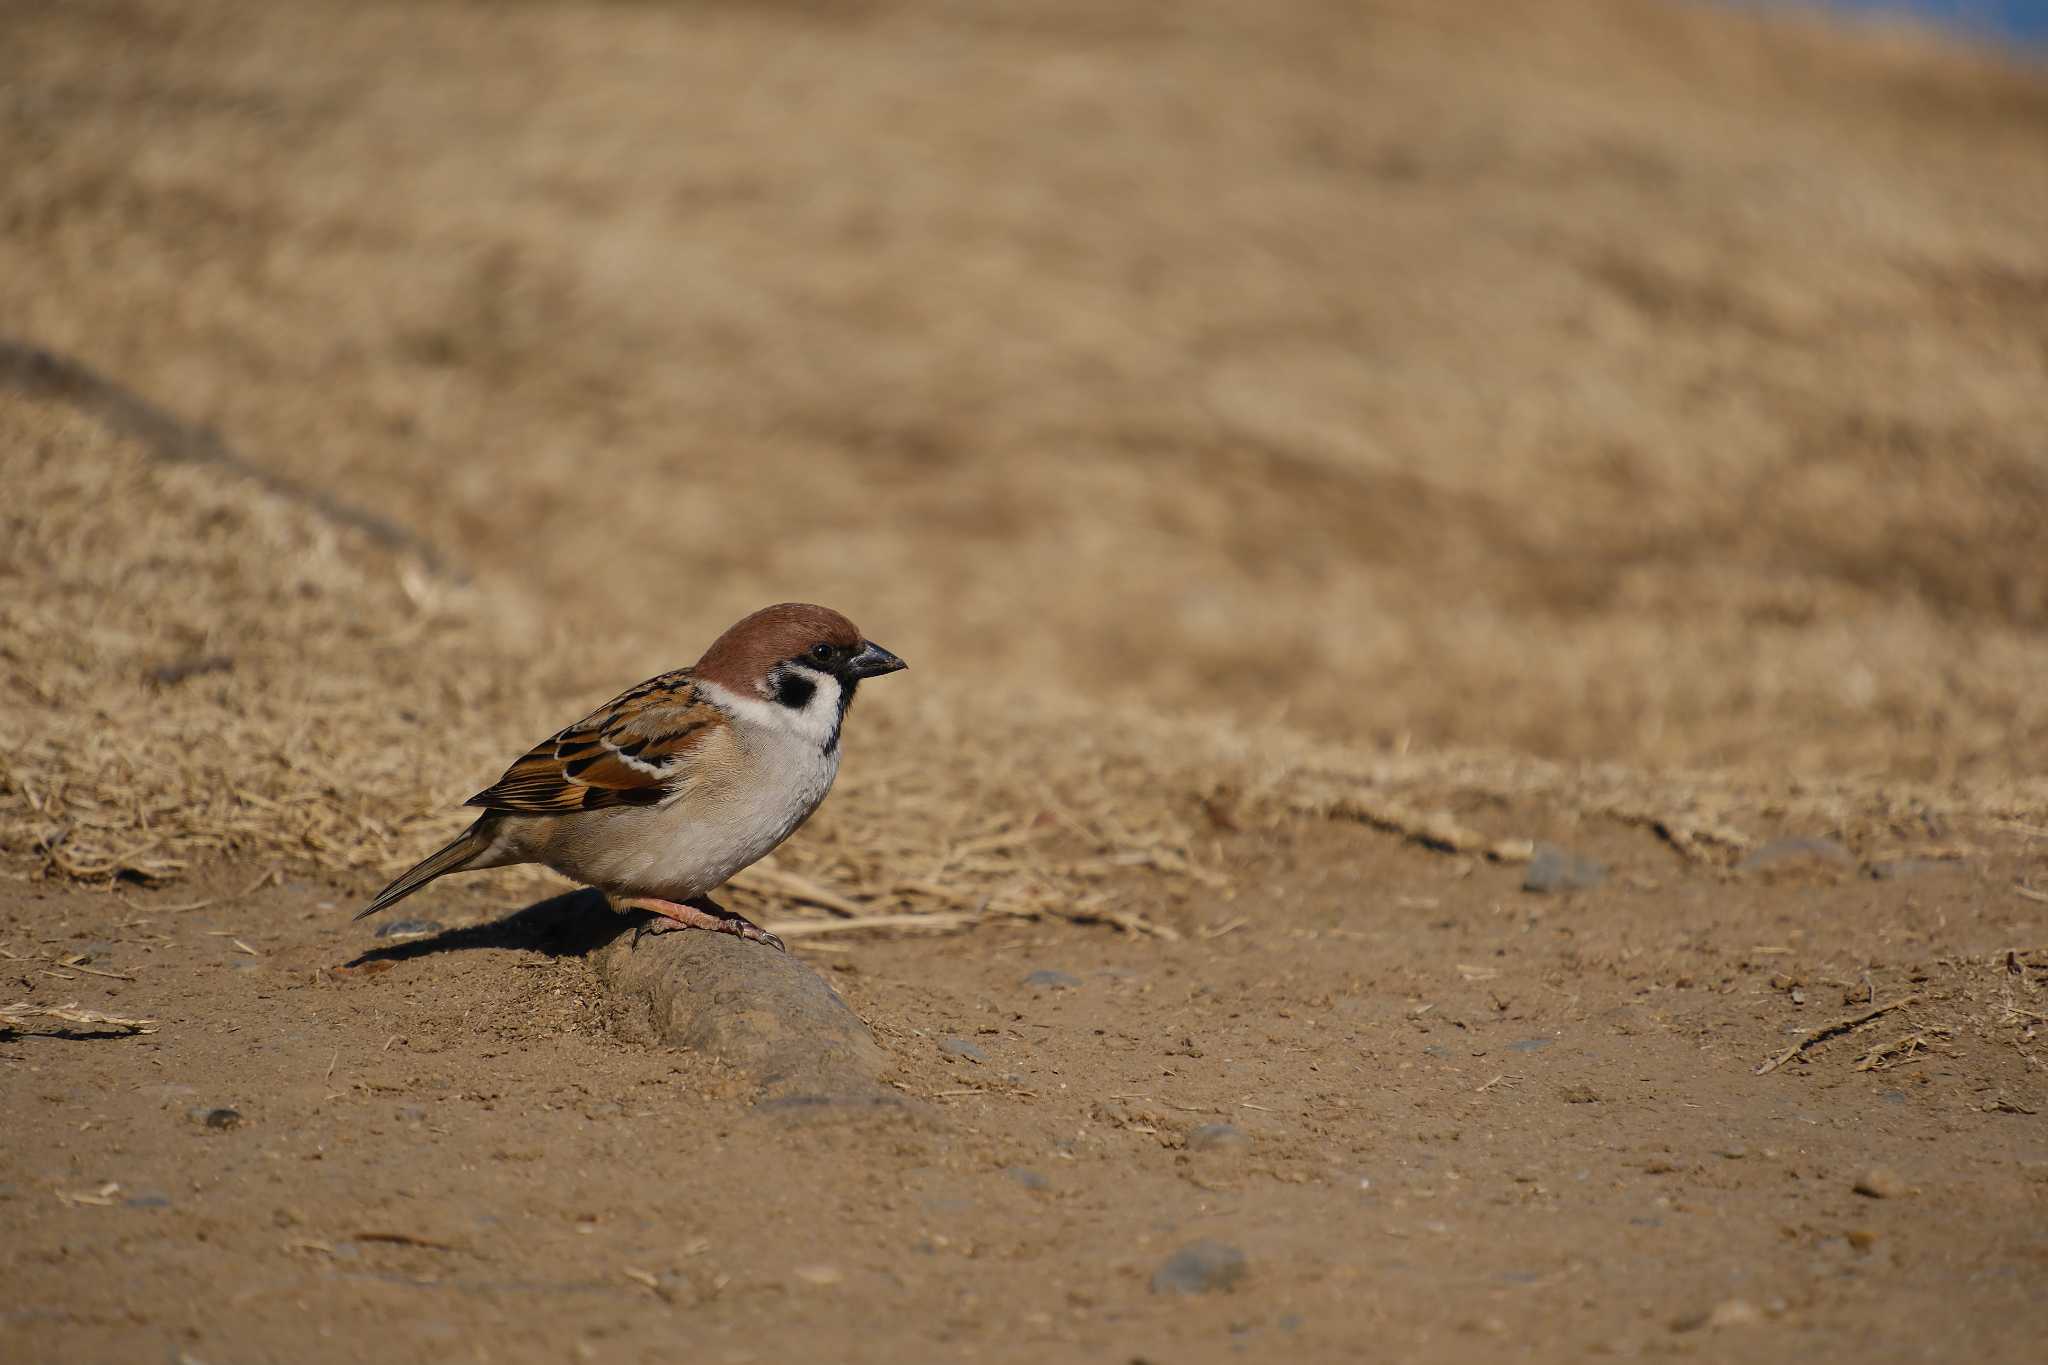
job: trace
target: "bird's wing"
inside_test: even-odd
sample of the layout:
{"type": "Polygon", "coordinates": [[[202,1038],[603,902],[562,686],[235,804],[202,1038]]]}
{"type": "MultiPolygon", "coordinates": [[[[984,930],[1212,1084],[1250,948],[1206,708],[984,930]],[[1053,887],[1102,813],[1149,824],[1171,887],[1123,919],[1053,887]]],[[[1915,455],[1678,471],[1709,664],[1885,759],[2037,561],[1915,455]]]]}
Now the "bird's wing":
{"type": "Polygon", "coordinates": [[[701,695],[689,670],[678,670],[644,682],[526,752],[491,786],[465,803],[497,811],[546,815],[621,806],[659,804],[690,776],[694,757],[717,730],[728,724],[727,712],[701,695]]]}

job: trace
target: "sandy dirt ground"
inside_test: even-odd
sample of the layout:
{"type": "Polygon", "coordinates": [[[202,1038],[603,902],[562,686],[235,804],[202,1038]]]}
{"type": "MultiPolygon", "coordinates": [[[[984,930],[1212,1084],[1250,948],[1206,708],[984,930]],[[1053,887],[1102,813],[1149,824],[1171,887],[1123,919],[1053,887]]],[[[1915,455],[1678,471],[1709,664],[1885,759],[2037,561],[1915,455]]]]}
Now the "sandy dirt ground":
{"type": "MultiPolygon", "coordinates": [[[[171,893],[118,898],[53,890],[9,905],[7,943],[131,978],[75,976],[56,993],[103,1013],[149,1010],[160,1031],[128,1040],[21,1039],[8,1045],[8,1328],[12,1359],[298,1360],[397,1359],[1274,1359],[1661,1356],[2028,1360],[2037,1346],[2047,1257],[2041,1048],[2021,1041],[2048,1001],[2048,953],[2006,953],[2040,929],[2003,856],[1877,881],[1852,869],[1802,867],[1760,886],[1686,873],[1669,850],[1637,831],[1581,831],[1624,880],[1558,900],[1525,894],[1513,869],[1467,868],[1352,826],[1229,840],[1224,862],[1254,891],[1184,918],[1175,944],[1019,928],[806,954],[875,1029],[906,1109],[878,1114],[748,1106],[753,1085],[702,1057],[624,1038],[585,962],[590,912],[364,954],[390,970],[333,976],[364,943],[337,944],[341,890],[294,881],[219,908],[164,912],[171,893]],[[1242,1252],[1242,1281],[1192,1298],[1155,1293],[1151,1281],[1174,1252],[1207,1239],[1242,1252]],[[1870,999],[1911,1003],[1762,1077],[1753,1073],[1810,1029],[1867,1013],[1870,999]]],[[[504,905],[482,896],[439,899],[454,922],[493,925],[504,905]]]]}
{"type": "Polygon", "coordinates": [[[1507,4],[250,4],[9,6],[0,22],[0,968],[0,1360],[27,1361],[1587,1359],[2033,1360],[2048,1318],[2048,81],[1920,34],[1618,0],[1507,4]],[[529,743],[768,600],[838,605],[913,665],[862,694],[834,798],[730,903],[778,926],[875,1035],[886,1103],[802,1103],[738,1059],[666,1044],[599,968],[628,923],[520,872],[445,882],[396,911],[411,937],[347,920],[370,890],[460,824],[456,806],[529,743]]]}

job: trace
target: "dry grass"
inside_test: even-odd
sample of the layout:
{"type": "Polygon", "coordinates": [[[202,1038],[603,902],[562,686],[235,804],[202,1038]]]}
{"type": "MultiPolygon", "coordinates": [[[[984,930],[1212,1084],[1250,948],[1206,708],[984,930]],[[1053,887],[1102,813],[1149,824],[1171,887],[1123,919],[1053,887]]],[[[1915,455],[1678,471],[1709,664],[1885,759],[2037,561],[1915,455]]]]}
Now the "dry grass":
{"type": "MultiPolygon", "coordinates": [[[[427,573],[415,559],[225,467],[169,463],[65,403],[0,398],[0,475],[35,513],[10,519],[9,578],[38,587],[0,604],[11,705],[0,716],[0,845],[17,871],[90,881],[163,880],[211,858],[302,864],[367,883],[454,830],[466,818],[455,805],[531,734],[567,714],[573,685],[548,668],[567,652],[529,638],[517,607],[427,573]]],[[[2035,818],[2048,805],[2038,784],[1939,792],[1896,781],[1793,782],[1552,763],[1504,754],[1366,755],[1277,727],[1246,731],[1044,698],[995,704],[940,682],[900,704],[864,703],[842,790],[803,840],[739,882],[737,903],[752,909],[801,905],[852,918],[927,914],[946,927],[1017,915],[1102,920],[1146,932],[1113,904],[1120,878],[1164,875],[1191,901],[1233,892],[1205,852],[1216,832],[1301,816],[1359,819],[1459,854],[1525,858],[1527,839],[1476,831],[1448,805],[1549,806],[1655,826],[1686,851],[1731,859],[1750,843],[1741,820],[1833,830],[1877,852],[1926,848],[1932,821],[2035,818]]]]}
{"type": "Polygon", "coordinates": [[[678,662],[740,611],[791,595],[841,605],[915,666],[862,704],[841,793],[746,897],[862,914],[1101,913],[1123,877],[1167,873],[1191,901],[1228,893],[1205,850],[1216,827],[1326,812],[1508,857],[1525,830],[1453,811],[1504,801],[1636,821],[1710,861],[1781,825],[1836,832],[1867,850],[1967,839],[1977,819],[2048,823],[2048,573],[2038,547],[2048,516],[2048,95],[2037,79],[1906,37],[1859,40],[1692,7],[1562,0],[1477,20],[1437,4],[1237,6],[240,6],[49,7],[15,20],[0,135],[23,152],[0,188],[0,317],[226,436],[253,465],[422,535],[470,572],[466,588],[406,547],[222,464],[173,463],[63,401],[2,393],[0,846],[25,875],[166,878],[207,859],[293,860],[371,883],[457,825],[456,803],[521,746],[622,684],[678,662]]]}
{"type": "MultiPolygon", "coordinates": [[[[164,880],[212,857],[300,862],[332,873],[379,874],[461,825],[458,801],[512,754],[567,685],[534,664],[554,651],[512,652],[518,613],[426,573],[417,562],[283,494],[219,467],[170,464],[63,403],[0,397],[0,476],[33,513],[11,517],[9,577],[22,586],[0,607],[11,704],[0,719],[0,843],[18,869],[88,881],[164,880]]],[[[863,914],[876,905],[925,910],[1082,915],[1103,898],[1093,886],[1114,870],[1140,867],[1201,881],[1187,824],[1188,778],[1158,765],[1168,746],[1136,733],[1109,744],[1090,728],[1027,719],[969,722],[929,702],[909,712],[860,717],[865,748],[834,806],[850,813],[820,822],[790,872],[766,867],[745,883],[749,894],[863,914]],[[924,762],[931,752],[958,754],[956,763],[924,762]]]]}

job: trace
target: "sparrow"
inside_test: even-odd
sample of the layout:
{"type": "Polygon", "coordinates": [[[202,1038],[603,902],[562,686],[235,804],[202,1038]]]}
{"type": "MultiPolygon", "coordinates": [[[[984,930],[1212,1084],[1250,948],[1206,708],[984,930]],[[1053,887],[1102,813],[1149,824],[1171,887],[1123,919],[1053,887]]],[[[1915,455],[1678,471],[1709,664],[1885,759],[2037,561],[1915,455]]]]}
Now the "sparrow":
{"type": "Polygon", "coordinates": [[[821,606],[787,602],[754,612],[725,631],[693,666],[651,677],[525,752],[496,782],[466,802],[485,811],[465,832],[382,889],[355,919],[378,913],[447,874],[535,862],[602,891],[619,906],[648,910],[677,926],[725,932],[782,949],[779,939],[709,899],[711,892],[789,838],[824,800],[838,772],[842,724],[860,681],[906,668],[898,656],[867,639],[845,616],[821,606]]]}

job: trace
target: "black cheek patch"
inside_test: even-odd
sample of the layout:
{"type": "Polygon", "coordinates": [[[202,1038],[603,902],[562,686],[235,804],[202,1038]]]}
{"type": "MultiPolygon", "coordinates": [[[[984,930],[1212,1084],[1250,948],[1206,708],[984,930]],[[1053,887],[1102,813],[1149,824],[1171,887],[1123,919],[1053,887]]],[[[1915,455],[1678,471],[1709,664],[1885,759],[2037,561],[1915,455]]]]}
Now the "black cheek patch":
{"type": "Polygon", "coordinates": [[[816,693],[816,684],[794,672],[783,672],[778,676],[774,700],[779,704],[794,710],[800,710],[806,707],[816,693]]]}

